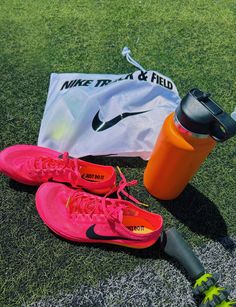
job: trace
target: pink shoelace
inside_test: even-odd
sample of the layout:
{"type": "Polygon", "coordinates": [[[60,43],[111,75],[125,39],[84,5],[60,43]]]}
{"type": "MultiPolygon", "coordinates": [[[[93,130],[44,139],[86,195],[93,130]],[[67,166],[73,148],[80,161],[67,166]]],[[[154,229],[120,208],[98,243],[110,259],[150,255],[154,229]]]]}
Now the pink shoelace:
{"type": "Polygon", "coordinates": [[[72,186],[76,187],[78,179],[79,178],[81,178],[80,171],[79,171],[81,167],[78,162],[78,159],[69,158],[69,156],[68,152],[65,152],[62,157],[62,159],[56,158],[54,159],[46,157],[40,157],[30,161],[29,170],[30,168],[30,173],[32,176],[36,176],[43,179],[52,177],[57,176],[61,176],[62,178],[63,179],[70,180],[72,186]]]}
{"type": "Polygon", "coordinates": [[[128,207],[122,200],[121,193],[135,203],[147,206],[147,205],[140,202],[135,198],[125,191],[125,188],[132,186],[137,184],[137,180],[133,180],[128,183],[123,173],[118,168],[121,178],[119,185],[110,190],[104,197],[102,197],[87,193],[82,190],[75,190],[69,197],[66,204],[69,213],[73,218],[77,219],[79,214],[89,214],[91,218],[93,214],[103,214],[109,219],[115,221],[121,221],[122,211],[128,207]],[[108,198],[108,196],[116,192],[119,199],[114,199],[108,198]]]}
{"type": "Polygon", "coordinates": [[[117,167],[117,168],[119,172],[121,179],[118,186],[113,188],[112,190],[107,193],[104,197],[106,197],[116,192],[118,197],[118,199],[122,199],[121,195],[120,195],[121,193],[133,202],[137,204],[144,205],[142,206],[148,207],[148,205],[144,203],[141,202],[134,197],[132,196],[127,192],[126,192],[125,188],[128,187],[136,185],[138,182],[137,180],[133,180],[128,182],[118,166],[117,167]]]}
{"type": "Polygon", "coordinates": [[[101,197],[91,194],[86,193],[82,190],[75,190],[72,195],[68,199],[66,205],[68,212],[72,218],[76,220],[79,215],[88,215],[92,218],[93,214],[101,214],[105,215],[107,219],[115,221],[119,221],[122,215],[122,211],[127,207],[123,202],[111,199],[105,197],[101,197]]]}

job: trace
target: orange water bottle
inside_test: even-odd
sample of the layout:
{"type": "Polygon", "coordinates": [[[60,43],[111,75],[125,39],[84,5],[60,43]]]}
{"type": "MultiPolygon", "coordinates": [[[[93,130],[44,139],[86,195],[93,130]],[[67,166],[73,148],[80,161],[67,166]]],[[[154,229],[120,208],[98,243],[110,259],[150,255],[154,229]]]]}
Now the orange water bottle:
{"type": "Polygon", "coordinates": [[[216,144],[216,142],[221,142],[226,140],[236,134],[236,122],[216,104],[213,100],[209,98],[210,94],[206,94],[198,89],[192,89],[182,100],[174,113],[171,113],[165,120],[159,136],[156,143],[150,159],[144,172],[144,184],[149,193],[160,199],[167,200],[176,198],[182,191],[216,144]]]}

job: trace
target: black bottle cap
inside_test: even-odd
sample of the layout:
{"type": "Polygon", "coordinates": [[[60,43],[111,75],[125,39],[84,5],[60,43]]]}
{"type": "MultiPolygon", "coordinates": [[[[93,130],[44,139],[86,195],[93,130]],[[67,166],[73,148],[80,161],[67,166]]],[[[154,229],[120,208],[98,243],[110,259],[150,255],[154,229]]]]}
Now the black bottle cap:
{"type": "Polygon", "coordinates": [[[211,94],[205,93],[198,89],[191,89],[187,94],[181,101],[175,112],[177,119],[183,127],[190,131],[194,133],[201,134],[206,134],[210,136],[217,141],[223,142],[236,134],[236,122],[215,102],[209,98],[211,94]]]}

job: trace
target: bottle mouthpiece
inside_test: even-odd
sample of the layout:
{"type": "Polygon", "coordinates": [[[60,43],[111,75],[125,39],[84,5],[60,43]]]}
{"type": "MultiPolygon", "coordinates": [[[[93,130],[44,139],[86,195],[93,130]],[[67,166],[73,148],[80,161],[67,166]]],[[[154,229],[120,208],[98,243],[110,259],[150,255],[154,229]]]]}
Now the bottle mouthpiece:
{"type": "Polygon", "coordinates": [[[198,89],[194,88],[188,92],[186,96],[182,99],[179,105],[176,110],[176,117],[182,126],[188,130],[194,133],[198,134],[209,135],[218,142],[222,142],[230,138],[236,134],[236,110],[230,115],[225,112],[214,100],[210,98],[211,93],[205,93],[198,89]]]}

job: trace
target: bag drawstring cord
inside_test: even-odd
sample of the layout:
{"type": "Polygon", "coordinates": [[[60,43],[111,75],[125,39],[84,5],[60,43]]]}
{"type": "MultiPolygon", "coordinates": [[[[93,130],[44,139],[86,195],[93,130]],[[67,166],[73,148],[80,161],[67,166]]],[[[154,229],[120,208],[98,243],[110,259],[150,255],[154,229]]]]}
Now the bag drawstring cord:
{"type": "Polygon", "coordinates": [[[132,58],[130,54],[131,54],[131,50],[126,46],[125,46],[122,51],[122,56],[125,57],[126,57],[127,61],[134,66],[140,70],[144,72],[146,71],[139,63],[132,58]]]}

